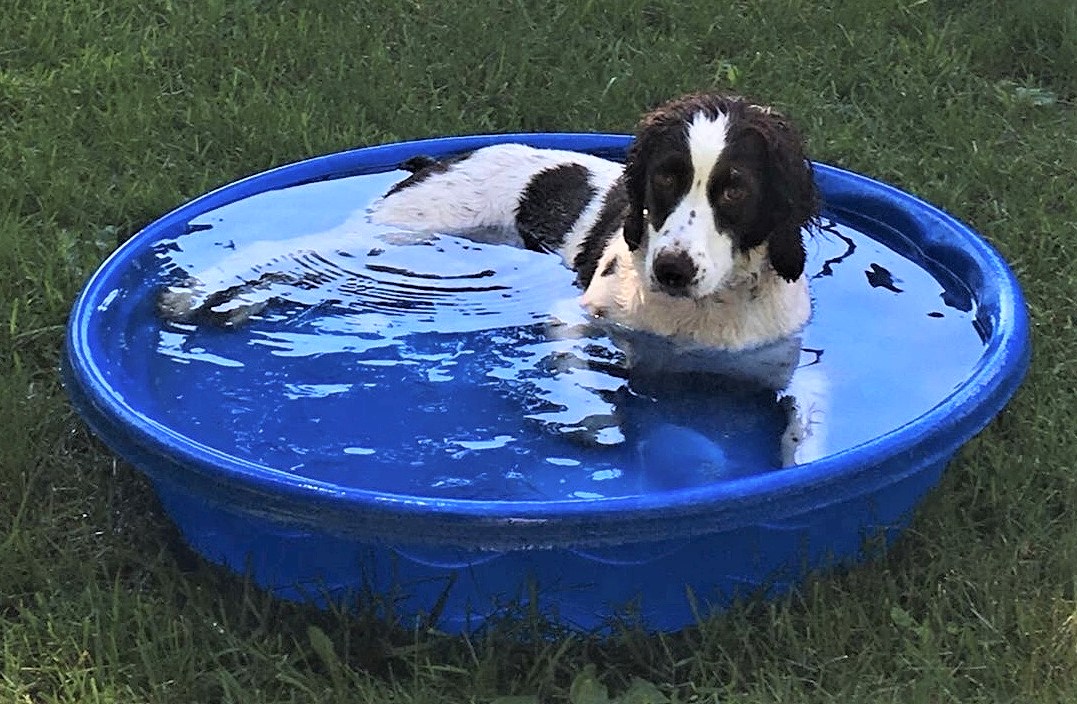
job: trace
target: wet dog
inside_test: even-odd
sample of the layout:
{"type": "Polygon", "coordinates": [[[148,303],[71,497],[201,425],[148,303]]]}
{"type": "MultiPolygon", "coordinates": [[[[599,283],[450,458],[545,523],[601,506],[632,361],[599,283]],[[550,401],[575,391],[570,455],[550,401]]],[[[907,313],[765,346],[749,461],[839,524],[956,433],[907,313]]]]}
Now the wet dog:
{"type": "Polygon", "coordinates": [[[694,94],[664,104],[643,117],[624,166],[591,155],[512,144],[496,145],[442,161],[419,158],[404,165],[414,172],[373,205],[372,220],[415,230],[467,235],[470,231],[500,230],[530,249],[557,253],[576,273],[584,307],[595,316],[681,342],[731,350],[755,347],[793,335],[805,325],[812,311],[806,278],[803,232],[816,218],[817,200],[810,162],[805,157],[802,139],[792,123],[770,107],[719,94],[694,94]]]}
{"type": "MultiPolygon", "coordinates": [[[[809,408],[790,384],[800,360],[799,332],[811,316],[804,236],[817,219],[818,199],[802,138],[790,121],[773,108],[733,96],[700,92],[670,101],[643,116],[624,165],[584,153],[501,144],[441,159],[417,157],[401,165],[411,173],[370,206],[369,217],[375,223],[420,233],[446,234],[558,254],[575,273],[583,307],[599,324],[608,324],[636,379],[703,370],[767,390],[788,422],[777,438],[779,465],[792,465],[810,430],[809,408]]],[[[306,287],[309,282],[254,266],[257,276],[222,288],[197,275],[163,291],[158,303],[163,316],[177,321],[212,320],[234,326],[259,311],[271,300],[266,291],[278,284],[306,287]]],[[[601,425],[648,426],[624,422],[616,408],[601,425]]],[[[584,428],[589,435],[600,435],[601,426],[584,428]]]]}

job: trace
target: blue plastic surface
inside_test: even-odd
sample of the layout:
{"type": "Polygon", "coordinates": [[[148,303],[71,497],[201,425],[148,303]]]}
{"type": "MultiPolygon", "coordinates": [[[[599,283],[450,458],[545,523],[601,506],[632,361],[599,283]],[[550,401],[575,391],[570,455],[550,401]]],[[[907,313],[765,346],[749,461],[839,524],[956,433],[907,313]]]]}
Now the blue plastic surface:
{"type": "Polygon", "coordinates": [[[189,544],[209,559],[252,574],[256,581],[285,597],[318,599],[359,593],[384,595],[406,619],[436,611],[437,626],[448,631],[470,630],[514,603],[537,597],[539,609],[572,626],[593,629],[628,606],[649,628],[676,629],[738,595],[764,589],[776,594],[816,568],[862,558],[865,538],[895,537],[922,496],[934,485],[955,450],[984,427],[1014,393],[1029,364],[1027,313],[1017,281],[994,249],[967,227],[932,206],[892,187],[820,163],[815,169],[828,217],[865,233],[898,232],[887,246],[908,245],[907,258],[936,264],[975,299],[947,304],[974,313],[973,323],[983,339],[982,353],[961,384],[920,416],[873,439],[796,467],[695,486],[594,500],[470,500],[386,492],[320,481],[264,465],[191,440],[126,392],[133,370],[121,368],[100,318],[142,310],[155,292],[118,287],[157,242],[180,236],[198,216],[255,195],[300,184],[391,170],[401,161],[420,154],[438,156],[505,141],[585,151],[619,160],[630,142],[623,135],[523,134],[438,139],[373,147],[313,159],[254,176],[201,197],[156,221],[117,250],[90,279],[74,306],[69,324],[64,376],[75,407],[111,448],[148,475],[189,544]]]}

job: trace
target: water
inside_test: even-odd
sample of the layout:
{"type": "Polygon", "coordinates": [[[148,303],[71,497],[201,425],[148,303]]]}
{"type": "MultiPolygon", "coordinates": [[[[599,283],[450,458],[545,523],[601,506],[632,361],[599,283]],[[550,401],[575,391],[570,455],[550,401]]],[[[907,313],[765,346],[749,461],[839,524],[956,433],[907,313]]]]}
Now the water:
{"type": "Polygon", "coordinates": [[[691,486],[807,462],[857,445],[917,418],[963,382],[983,352],[974,300],[942,267],[921,259],[907,242],[888,234],[891,247],[832,220],[808,244],[815,314],[800,340],[747,355],[681,355],[677,365],[721,370],[722,374],[689,372],[657,377],[628,373],[623,345],[667,361],[674,352],[661,342],[591,325],[575,303],[579,293],[557,257],[447,237],[423,237],[366,224],[364,207],[401,176],[396,173],[341,178],[267,192],[208,213],[192,222],[183,236],[159,243],[144,263],[158,285],[196,274],[212,289],[235,287],[241,303],[222,305],[215,320],[161,323],[148,296],[134,317],[116,312],[116,348],[128,375],[125,390],[148,414],[198,442],[267,466],[339,485],[438,498],[521,500],[597,499],[691,486]]]}

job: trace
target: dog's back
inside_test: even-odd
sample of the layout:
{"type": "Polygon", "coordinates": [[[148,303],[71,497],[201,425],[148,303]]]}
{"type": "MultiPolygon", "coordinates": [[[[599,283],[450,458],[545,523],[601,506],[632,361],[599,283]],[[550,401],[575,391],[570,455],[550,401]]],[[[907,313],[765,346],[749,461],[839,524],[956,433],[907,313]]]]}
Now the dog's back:
{"type": "Polygon", "coordinates": [[[506,242],[518,242],[529,249],[560,254],[568,266],[578,272],[579,283],[585,287],[590,280],[605,245],[622,224],[627,201],[621,179],[622,165],[584,153],[529,147],[517,144],[502,144],[442,160],[422,158],[406,161],[401,167],[413,171],[370,208],[374,223],[388,224],[418,231],[458,234],[495,230],[504,232],[506,242]]]}

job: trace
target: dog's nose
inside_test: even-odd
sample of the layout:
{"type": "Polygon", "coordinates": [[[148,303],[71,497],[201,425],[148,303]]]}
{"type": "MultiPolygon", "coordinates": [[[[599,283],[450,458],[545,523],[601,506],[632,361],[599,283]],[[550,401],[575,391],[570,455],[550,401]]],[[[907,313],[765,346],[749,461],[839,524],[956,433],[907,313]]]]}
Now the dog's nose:
{"type": "Polygon", "coordinates": [[[653,264],[653,276],[655,280],[664,291],[672,295],[687,295],[687,289],[697,275],[697,268],[691,257],[681,249],[677,251],[664,251],[656,255],[653,264]]]}

